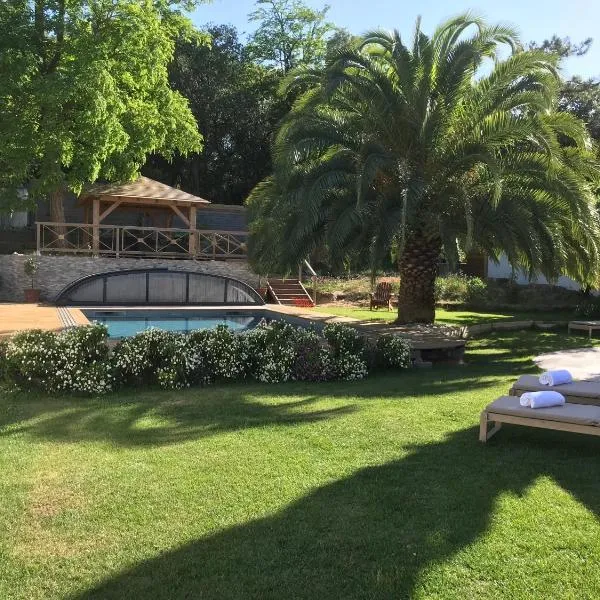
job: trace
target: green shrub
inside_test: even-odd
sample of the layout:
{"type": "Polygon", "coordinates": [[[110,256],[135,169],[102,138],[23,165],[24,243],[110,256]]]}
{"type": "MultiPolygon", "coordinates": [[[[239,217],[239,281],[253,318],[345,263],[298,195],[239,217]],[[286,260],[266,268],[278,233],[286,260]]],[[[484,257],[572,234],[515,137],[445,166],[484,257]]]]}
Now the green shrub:
{"type": "Polygon", "coordinates": [[[112,390],[113,380],[111,369],[108,361],[107,330],[104,325],[92,325],[92,326],[73,328],[57,334],[48,331],[32,330],[16,334],[8,343],[6,349],[6,371],[8,378],[21,387],[41,389],[49,393],[70,391],[93,394],[106,392],[112,390]]]}
{"type": "Polygon", "coordinates": [[[403,369],[408,368],[411,364],[411,351],[409,343],[403,337],[396,335],[386,335],[378,338],[374,350],[374,363],[377,368],[384,369],[403,369]]]}
{"type": "Polygon", "coordinates": [[[292,379],[299,381],[326,381],[334,377],[333,366],[334,364],[332,351],[328,346],[324,345],[324,340],[314,330],[298,329],[296,337],[294,341],[295,347],[295,357],[292,369],[292,379]]]}
{"type": "Polygon", "coordinates": [[[444,277],[440,277],[435,280],[435,297],[437,302],[454,302],[466,304],[471,304],[480,303],[485,299],[487,291],[487,284],[481,279],[477,277],[470,277],[459,274],[454,274],[444,277]]]}
{"type": "MultiPolygon", "coordinates": [[[[240,335],[223,325],[211,330],[202,330],[187,334],[151,329],[122,340],[109,356],[106,327],[102,325],[74,328],[58,334],[39,330],[27,331],[16,335],[8,342],[0,343],[0,375],[23,388],[35,388],[50,392],[105,393],[124,385],[138,386],[155,385],[170,389],[175,389],[218,381],[237,380],[250,377],[262,382],[348,380],[360,379],[368,375],[365,341],[358,331],[342,324],[333,324],[325,327],[322,336],[312,330],[294,327],[287,323],[275,321],[240,335]]],[[[377,344],[381,367],[407,367],[409,352],[404,340],[392,338],[377,344]]]]}
{"type": "Polygon", "coordinates": [[[219,381],[227,381],[243,379],[247,375],[248,365],[248,351],[246,342],[243,338],[225,325],[219,325],[213,329],[193,331],[189,336],[190,350],[194,357],[192,361],[194,365],[191,371],[191,382],[207,384],[219,381]]]}
{"type": "Polygon", "coordinates": [[[353,354],[349,352],[336,353],[332,357],[332,365],[331,370],[333,379],[349,381],[358,380],[367,377],[368,373],[368,367],[363,354],[353,354]]]}
{"type": "Polygon", "coordinates": [[[356,329],[340,323],[332,323],[325,326],[323,330],[323,335],[329,344],[335,356],[342,354],[353,354],[362,356],[365,350],[365,339],[356,329]]]}
{"type": "Polygon", "coordinates": [[[576,316],[580,318],[587,319],[595,319],[600,318],[600,298],[590,298],[576,306],[575,311],[576,316]]]}
{"type": "Polygon", "coordinates": [[[8,372],[7,355],[6,357],[8,346],[8,340],[0,339],[0,382],[6,381],[8,378],[8,372]]]}
{"type": "Polygon", "coordinates": [[[329,324],[324,327],[323,334],[331,349],[332,353],[332,379],[349,380],[362,379],[368,375],[368,368],[366,360],[366,345],[364,337],[355,329],[340,323],[329,324]]]}
{"type": "Polygon", "coordinates": [[[243,335],[247,345],[248,357],[248,371],[250,376],[259,381],[267,383],[285,382],[291,379],[296,356],[296,341],[299,335],[297,328],[285,322],[275,321],[269,324],[265,323],[243,335]]]}
{"type": "Polygon", "coordinates": [[[157,384],[164,388],[173,389],[181,388],[190,385],[200,360],[190,348],[190,338],[182,334],[158,329],[149,329],[128,338],[123,339],[116,347],[113,354],[112,362],[116,379],[119,385],[138,385],[157,384]]]}
{"type": "Polygon", "coordinates": [[[35,284],[35,277],[39,269],[39,262],[36,256],[30,256],[25,259],[23,265],[23,269],[26,276],[30,279],[31,283],[31,288],[34,288],[35,284]]]}
{"type": "Polygon", "coordinates": [[[487,283],[478,277],[469,277],[467,280],[467,290],[466,303],[473,305],[480,304],[486,300],[487,294],[487,283]]]}

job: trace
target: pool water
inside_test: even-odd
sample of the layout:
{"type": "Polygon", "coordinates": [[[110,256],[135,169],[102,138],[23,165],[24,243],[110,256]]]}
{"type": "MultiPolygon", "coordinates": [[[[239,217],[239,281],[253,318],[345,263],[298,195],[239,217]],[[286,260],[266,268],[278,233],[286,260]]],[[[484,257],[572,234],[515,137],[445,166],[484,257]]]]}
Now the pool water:
{"type": "Polygon", "coordinates": [[[104,323],[108,329],[109,337],[113,339],[128,337],[145,330],[155,328],[175,332],[188,332],[201,329],[211,329],[221,324],[226,325],[233,330],[240,331],[255,328],[263,318],[263,314],[258,311],[252,313],[231,311],[171,310],[83,310],[85,316],[92,322],[104,323]]]}

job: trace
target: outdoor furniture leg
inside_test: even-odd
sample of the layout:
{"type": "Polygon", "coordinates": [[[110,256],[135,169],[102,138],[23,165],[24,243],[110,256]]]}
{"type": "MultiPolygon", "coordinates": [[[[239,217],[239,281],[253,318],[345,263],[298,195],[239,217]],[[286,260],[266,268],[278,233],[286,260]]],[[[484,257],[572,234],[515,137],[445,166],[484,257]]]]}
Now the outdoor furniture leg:
{"type": "Polygon", "coordinates": [[[479,441],[483,443],[487,442],[487,413],[486,411],[482,411],[480,419],[480,426],[479,441]]]}
{"type": "Polygon", "coordinates": [[[485,443],[502,428],[502,423],[488,420],[488,414],[485,410],[481,413],[480,424],[480,431],[479,438],[480,442],[485,443]],[[488,430],[488,424],[493,422],[493,427],[488,430]]]}

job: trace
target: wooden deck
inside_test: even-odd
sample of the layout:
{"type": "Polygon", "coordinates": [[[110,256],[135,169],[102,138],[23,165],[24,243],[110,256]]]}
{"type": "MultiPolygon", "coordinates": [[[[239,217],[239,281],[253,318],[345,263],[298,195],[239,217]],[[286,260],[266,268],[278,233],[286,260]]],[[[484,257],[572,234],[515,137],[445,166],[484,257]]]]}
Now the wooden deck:
{"type": "Polygon", "coordinates": [[[52,331],[58,331],[71,324],[82,325],[90,324],[88,320],[79,309],[60,309],[54,306],[33,304],[0,304],[0,337],[7,337],[19,331],[30,329],[40,329],[52,331]]]}
{"type": "Polygon", "coordinates": [[[434,362],[448,360],[461,362],[467,340],[462,336],[462,329],[456,327],[431,325],[417,325],[403,326],[381,321],[368,321],[328,314],[295,307],[274,305],[269,304],[265,308],[272,312],[276,312],[292,316],[309,321],[316,324],[341,323],[354,327],[370,338],[393,334],[405,337],[410,344],[417,362],[430,361],[434,362]]]}

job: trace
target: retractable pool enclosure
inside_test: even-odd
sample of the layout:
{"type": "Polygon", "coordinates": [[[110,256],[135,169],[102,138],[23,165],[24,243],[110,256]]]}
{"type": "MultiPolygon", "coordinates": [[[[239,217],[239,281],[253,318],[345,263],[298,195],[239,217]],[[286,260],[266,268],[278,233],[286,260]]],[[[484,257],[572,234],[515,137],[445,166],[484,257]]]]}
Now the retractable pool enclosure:
{"type": "Polygon", "coordinates": [[[145,269],[120,271],[98,274],[85,277],[69,285],[59,295],[55,303],[62,305],[85,306],[172,306],[176,305],[233,306],[264,305],[263,300],[257,292],[244,282],[226,277],[194,272],[163,269],[145,269]]]}

